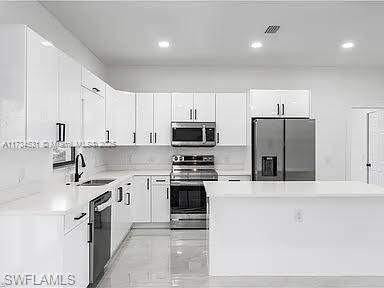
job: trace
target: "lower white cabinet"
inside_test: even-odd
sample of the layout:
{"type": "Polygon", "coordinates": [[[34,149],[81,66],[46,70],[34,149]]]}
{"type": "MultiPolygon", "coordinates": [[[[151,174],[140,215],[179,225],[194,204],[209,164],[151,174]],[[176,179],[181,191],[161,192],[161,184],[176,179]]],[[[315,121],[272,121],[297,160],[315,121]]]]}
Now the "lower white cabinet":
{"type": "Polygon", "coordinates": [[[133,189],[131,195],[131,205],[133,218],[133,222],[151,222],[151,193],[150,176],[135,176],[133,183],[133,189]]]}
{"type": "Polygon", "coordinates": [[[111,212],[111,255],[113,255],[130,230],[132,224],[131,193],[132,182],[130,181],[121,185],[120,185],[115,189],[113,189],[113,202],[111,212]]]}
{"type": "Polygon", "coordinates": [[[131,199],[133,222],[149,223],[152,222],[170,222],[170,197],[169,176],[135,176],[131,195],[131,199]]]}
{"type": "Polygon", "coordinates": [[[75,281],[76,287],[87,287],[89,283],[89,255],[88,232],[88,219],[90,218],[85,218],[79,225],[72,230],[65,234],[64,239],[64,275],[73,275],[75,281]]]}
{"type": "Polygon", "coordinates": [[[168,179],[163,178],[170,178],[167,176],[156,177],[158,176],[152,178],[152,185],[151,194],[152,212],[151,218],[152,222],[170,222],[170,188],[168,179]]]}

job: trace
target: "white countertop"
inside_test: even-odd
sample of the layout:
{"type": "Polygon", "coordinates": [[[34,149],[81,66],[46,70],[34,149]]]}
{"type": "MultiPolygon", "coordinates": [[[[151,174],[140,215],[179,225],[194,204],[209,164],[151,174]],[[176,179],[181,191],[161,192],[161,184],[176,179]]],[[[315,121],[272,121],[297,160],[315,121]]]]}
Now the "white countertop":
{"type": "Polygon", "coordinates": [[[112,187],[118,185],[122,182],[127,181],[134,176],[161,176],[170,174],[170,170],[131,170],[129,171],[106,171],[98,173],[86,179],[81,179],[81,183],[91,179],[104,179],[113,178],[116,180],[104,186],[76,186],[76,184],[66,185],[63,181],[39,182],[21,185],[11,189],[7,189],[1,193],[17,195],[16,200],[5,202],[0,204],[0,215],[18,215],[22,214],[35,215],[65,215],[71,210],[86,204],[91,200],[97,197],[112,187]]]}
{"type": "Polygon", "coordinates": [[[248,181],[236,182],[228,182],[220,181],[218,182],[204,182],[208,197],[215,198],[227,198],[272,197],[280,198],[285,197],[384,197],[384,187],[352,181],[324,181],[282,182],[252,182],[248,181]]]}
{"type": "Polygon", "coordinates": [[[219,176],[250,176],[252,173],[250,171],[237,169],[232,170],[220,169],[216,169],[217,172],[219,176]]]}

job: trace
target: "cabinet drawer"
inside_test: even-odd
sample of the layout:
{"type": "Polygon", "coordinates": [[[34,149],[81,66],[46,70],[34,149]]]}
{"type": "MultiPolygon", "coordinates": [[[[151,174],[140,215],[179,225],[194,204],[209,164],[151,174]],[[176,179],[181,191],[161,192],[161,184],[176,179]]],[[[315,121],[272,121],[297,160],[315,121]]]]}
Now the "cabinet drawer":
{"type": "Polygon", "coordinates": [[[218,181],[251,181],[251,176],[247,175],[242,175],[232,176],[225,175],[221,176],[218,176],[218,181]]]}
{"type": "Polygon", "coordinates": [[[104,96],[105,94],[105,83],[100,79],[89,71],[83,67],[82,68],[82,86],[83,86],[92,91],[100,95],[104,96]]]}
{"type": "Polygon", "coordinates": [[[72,210],[67,214],[65,215],[64,222],[65,227],[64,229],[64,233],[68,232],[89,218],[89,205],[87,204],[72,210]]]}
{"type": "Polygon", "coordinates": [[[151,177],[152,179],[152,185],[170,185],[170,176],[153,176],[151,177]]]}

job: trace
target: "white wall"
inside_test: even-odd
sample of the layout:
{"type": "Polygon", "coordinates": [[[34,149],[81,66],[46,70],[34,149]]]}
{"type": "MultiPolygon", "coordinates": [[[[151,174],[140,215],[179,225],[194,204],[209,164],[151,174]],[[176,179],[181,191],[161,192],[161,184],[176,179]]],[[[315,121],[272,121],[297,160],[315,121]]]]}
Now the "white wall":
{"type": "Polygon", "coordinates": [[[231,68],[209,67],[205,68],[199,67],[109,67],[107,73],[110,84],[117,89],[133,91],[213,91],[217,92],[240,91],[247,91],[252,88],[257,89],[312,89],[312,115],[317,121],[317,180],[344,180],[346,176],[346,127],[348,112],[351,106],[384,106],[384,70],[374,69],[347,69],[325,68],[231,68]]]}
{"type": "Polygon", "coordinates": [[[105,80],[105,67],[103,63],[67,29],[47,10],[37,1],[0,1],[0,24],[25,24],[42,36],[53,43],[58,48],[86,67],[101,78],[105,80]]]}

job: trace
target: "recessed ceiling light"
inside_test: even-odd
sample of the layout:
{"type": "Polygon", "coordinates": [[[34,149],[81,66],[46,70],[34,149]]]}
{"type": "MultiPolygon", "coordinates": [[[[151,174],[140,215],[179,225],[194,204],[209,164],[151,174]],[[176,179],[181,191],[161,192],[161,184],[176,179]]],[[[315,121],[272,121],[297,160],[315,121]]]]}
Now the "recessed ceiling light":
{"type": "Polygon", "coordinates": [[[159,43],[158,41],[158,46],[161,48],[169,48],[170,47],[170,43],[167,41],[160,41],[159,43]]]}
{"type": "Polygon", "coordinates": [[[43,41],[40,43],[44,46],[50,47],[54,45],[50,42],[48,41],[43,41]]]}
{"type": "Polygon", "coordinates": [[[259,48],[263,47],[263,44],[260,42],[253,42],[251,45],[252,48],[259,48]]]}
{"type": "Polygon", "coordinates": [[[347,42],[342,44],[342,48],[347,49],[353,48],[355,45],[353,42],[347,42]]]}

